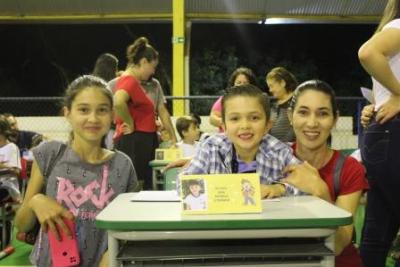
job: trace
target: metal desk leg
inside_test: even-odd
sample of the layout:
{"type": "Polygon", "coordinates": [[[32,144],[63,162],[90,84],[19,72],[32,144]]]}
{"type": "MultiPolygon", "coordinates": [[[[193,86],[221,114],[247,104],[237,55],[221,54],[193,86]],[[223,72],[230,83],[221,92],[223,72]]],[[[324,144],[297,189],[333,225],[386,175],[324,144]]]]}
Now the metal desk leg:
{"type": "Polygon", "coordinates": [[[157,190],[157,169],[156,167],[152,167],[152,184],[153,190],[157,190]]]}
{"type": "Polygon", "coordinates": [[[116,259],[118,252],[119,247],[117,239],[113,237],[112,233],[114,233],[111,231],[107,231],[108,233],[108,244],[109,262],[109,267],[119,267],[120,265],[116,259]]]}
{"type": "MultiPolygon", "coordinates": [[[[325,256],[321,263],[321,266],[324,267],[334,267],[335,265],[335,256],[325,256]]],[[[327,247],[333,251],[335,250],[335,233],[333,233],[333,234],[327,237],[326,236],[325,243],[326,247],[327,247]]]]}

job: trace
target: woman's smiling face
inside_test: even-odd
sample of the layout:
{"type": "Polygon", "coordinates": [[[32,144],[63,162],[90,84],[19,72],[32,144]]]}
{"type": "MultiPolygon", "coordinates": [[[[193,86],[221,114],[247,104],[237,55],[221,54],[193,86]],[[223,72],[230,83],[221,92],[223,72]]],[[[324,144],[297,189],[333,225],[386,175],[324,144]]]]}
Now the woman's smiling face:
{"type": "Polygon", "coordinates": [[[308,149],[316,149],[326,145],[332,129],[335,125],[336,119],[332,106],[330,96],[322,92],[311,89],[307,89],[300,94],[297,98],[295,106],[293,108],[293,112],[289,114],[296,137],[296,141],[299,147],[301,146],[308,149]]]}

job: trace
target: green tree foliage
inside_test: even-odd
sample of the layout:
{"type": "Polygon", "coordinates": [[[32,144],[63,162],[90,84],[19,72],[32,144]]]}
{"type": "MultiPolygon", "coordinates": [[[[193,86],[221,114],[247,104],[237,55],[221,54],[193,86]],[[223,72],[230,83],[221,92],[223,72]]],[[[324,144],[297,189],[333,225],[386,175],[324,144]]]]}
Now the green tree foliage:
{"type": "MultiPolygon", "coordinates": [[[[191,58],[190,67],[191,72],[190,75],[190,95],[207,95],[218,96],[222,94],[227,85],[227,81],[232,71],[239,66],[239,60],[236,55],[236,51],[234,47],[228,47],[222,48],[210,47],[212,48],[205,47],[204,49],[194,52],[191,58]]],[[[191,101],[191,111],[201,115],[208,115],[212,105],[216,99],[208,99],[206,100],[201,100],[191,101]]]]}

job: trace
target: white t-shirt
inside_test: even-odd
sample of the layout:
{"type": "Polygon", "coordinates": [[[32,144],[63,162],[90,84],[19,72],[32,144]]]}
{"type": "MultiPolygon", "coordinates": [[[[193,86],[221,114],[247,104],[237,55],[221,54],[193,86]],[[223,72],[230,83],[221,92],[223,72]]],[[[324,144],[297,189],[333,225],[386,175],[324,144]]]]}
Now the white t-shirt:
{"type": "MultiPolygon", "coordinates": [[[[376,111],[389,99],[392,94],[392,93],[381,84],[372,77],[373,85],[373,89],[375,104],[375,111],[376,111]]],[[[399,53],[390,58],[389,59],[389,63],[390,67],[396,78],[400,81],[400,53],[399,53]]],[[[386,24],[383,28],[382,31],[389,28],[395,28],[400,29],[400,19],[395,19],[386,24]]]]}
{"type": "MultiPolygon", "coordinates": [[[[13,167],[21,169],[21,164],[20,153],[18,147],[13,143],[8,143],[0,148],[0,162],[4,163],[9,167],[13,167]]],[[[17,176],[9,173],[0,174],[0,183],[1,183],[0,187],[5,188],[9,191],[10,195],[15,199],[20,198],[20,193],[18,180],[17,176]]]]}
{"type": "Polygon", "coordinates": [[[194,142],[196,143],[194,145],[183,143],[183,141],[179,142],[178,141],[177,146],[182,150],[183,156],[184,158],[191,157],[193,157],[195,155],[198,142],[194,142]]]}
{"type": "Polygon", "coordinates": [[[207,199],[205,194],[200,194],[200,195],[196,197],[191,194],[190,194],[186,196],[184,200],[184,203],[188,205],[188,209],[193,210],[205,210],[207,207],[207,199]]]}

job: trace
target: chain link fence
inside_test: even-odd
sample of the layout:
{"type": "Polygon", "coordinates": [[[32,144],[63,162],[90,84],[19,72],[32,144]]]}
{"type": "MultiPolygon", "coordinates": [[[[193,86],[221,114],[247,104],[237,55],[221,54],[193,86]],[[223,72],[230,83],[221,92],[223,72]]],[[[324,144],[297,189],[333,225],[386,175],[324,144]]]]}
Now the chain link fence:
{"type": "MultiPolygon", "coordinates": [[[[11,113],[17,118],[20,129],[33,131],[41,133],[53,139],[66,140],[69,134],[70,128],[66,120],[62,117],[61,106],[62,97],[5,97],[0,99],[0,113],[11,113]]],[[[365,105],[365,100],[360,97],[337,97],[340,114],[340,117],[336,126],[332,133],[332,147],[338,149],[346,149],[357,148],[358,144],[359,120],[359,115],[363,106],[365,105]]],[[[211,126],[208,121],[209,112],[213,104],[219,96],[197,96],[179,97],[167,96],[167,106],[172,115],[172,105],[178,101],[183,101],[188,110],[201,116],[202,120],[201,130],[208,132],[216,132],[215,127],[211,126]]]]}

